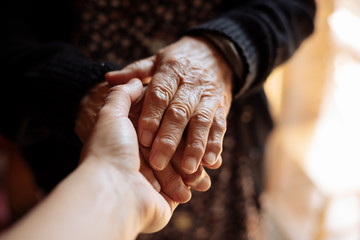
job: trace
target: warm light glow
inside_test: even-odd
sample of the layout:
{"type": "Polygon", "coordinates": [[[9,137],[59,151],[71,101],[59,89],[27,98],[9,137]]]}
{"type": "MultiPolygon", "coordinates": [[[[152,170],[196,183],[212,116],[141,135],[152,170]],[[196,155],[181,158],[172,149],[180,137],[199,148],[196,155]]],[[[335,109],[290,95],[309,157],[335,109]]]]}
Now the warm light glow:
{"type": "Polygon", "coordinates": [[[328,202],[325,220],[326,229],[331,229],[332,236],[337,236],[343,239],[359,239],[360,233],[359,229],[360,223],[360,129],[360,25],[360,18],[345,9],[341,8],[333,13],[328,21],[334,37],[337,41],[339,48],[335,57],[332,76],[329,80],[323,100],[323,104],[306,158],[305,166],[310,178],[327,196],[328,202]]]}
{"type": "Polygon", "coordinates": [[[322,109],[312,141],[308,153],[306,164],[308,170],[314,180],[324,189],[330,193],[339,192],[360,191],[360,178],[359,174],[360,164],[360,106],[359,108],[360,98],[359,90],[360,88],[360,63],[345,55],[340,55],[335,59],[334,72],[334,81],[329,83],[324,99],[322,109]]]}
{"type": "Polygon", "coordinates": [[[333,232],[337,233],[341,239],[358,239],[359,233],[356,229],[358,229],[358,224],[360,221],[360,204],[359,200],[357,196],[348,196],[346,197],[341,197],[333,200],[330,204],[328,210],[328,214],[327,219],[330,219],[327,223],[327,228],[333,230],[333,232]]]}
{"type": "Polygon", "coordinates": [[[360,26],[360,17],[355,15],[350,11],[344,8],[339,8],[331,15],[328,21],[331,29],[335,37],[335,39],[339,41],[339,43],[347,46],[357,52],[357,54],[360,54],[360,30],[359,32],[360,26]]]}

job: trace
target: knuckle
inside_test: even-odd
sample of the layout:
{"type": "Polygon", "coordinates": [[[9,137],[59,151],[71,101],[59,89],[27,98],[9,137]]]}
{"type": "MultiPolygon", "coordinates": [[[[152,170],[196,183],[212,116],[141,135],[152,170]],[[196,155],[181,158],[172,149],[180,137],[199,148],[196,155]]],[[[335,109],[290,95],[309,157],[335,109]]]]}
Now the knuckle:
{"type": "Polygon", "coordinates": [[[175,143],[177,142],[175,136],[171,135],[163,135],[165,136],[160,136],[162,137],[158,140],[156,140],[156,143],[159,145],[161,150],[164,151],[172,153],[175,152],[177,144],[175,143]]]}
{"type": "Polygon", "coordinates": [[[223,133],[225,133],[225,132],[227,128],[227,123],[225,119],[221,117],[216,117],[214,121],[214,127],[216,131],[223,133]]]}
{"type": "Polygon", "coordinates": [[[154,85],[149,94],[152,101],[156,102],[158,105],[163,106],[167,106],[171,98],[171,89],[166,86],[167,85],[161,84],[157,85],[154,85]]]}
{"type": "Polygon", "coordinates": [[[213,121],[213,117],[211,113],[212,112],[206,111],[202,111],[193,115],[191,120],[193,124],[196,124],[202,126],[209,126],[211,125],[213,121]]]}
{"type": "Polygon", "coordinates": [[[140,119],[138,124],[142,126],[143,128],[150,129],[157,129],[159,127],[160,123],[160,122],[157,117],[153,117],[149,118],[144,118],[140,119]]]}
{"type": "Polygon", "coordinates": [[[194,139],[192,143],[188,145],[189,150],[193,152],[199,153],[203,153],[205,148],[205,142],[201,139],[194,139]]]}
{"type": "Polygon", "coordinates": [[[191,112],[190,107],[185,104],[182,105],[178,104],[174,104],[168,108],[167,113],[169,116],[174,122],[181,123],[185,121],[190,118],[191,114],[191,112]]]}

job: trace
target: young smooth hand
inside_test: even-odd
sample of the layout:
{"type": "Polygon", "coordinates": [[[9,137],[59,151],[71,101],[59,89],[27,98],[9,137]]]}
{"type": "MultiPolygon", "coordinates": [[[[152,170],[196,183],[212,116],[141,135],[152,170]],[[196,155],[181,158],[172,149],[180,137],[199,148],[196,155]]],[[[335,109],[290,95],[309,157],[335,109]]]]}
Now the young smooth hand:
{"type": "Polygon", "coordinates": [[[2,235],[0,239],[9,240],[25,239],[34,240],[63,240],[122,239],[126,240],[135,239],[139,233],[147,233],[160,230],[167,224],[177,204],[165,194],[157,192],[140,171],[140,162],[139,149],[136,132],[128,116],[130,107],[142,93],[142,84],[139,80],[133,79],[127,84],[114,87],[110,90],[104,105],[99,112],[94,128],[83,150],[80,165],[68,176],[35,208],[2,235]]]}
{"type": "Polygon", "coordinates": [[[100,163],[108,164],[117,171],[109,171],[109,178],[113,179],[114,187],[114,191],[123,187],[121,181],[128,181],[130,186],[129,191],[129,195],[135,195],[135,200],[138,207],[139,221],[145,223],[141,231],[144,232],[150,232],[158,230],[165,226],[177,204],[165,194],[157,192],[140,172],[140,162],[139,149],[136,132],[132,123],[128,117],[131,104],[138,99],[142,92],[142,84],[140,80],[132,79],[129,83],[111,88],[104,105],[100,110],[92,133],[87,143],[84,147],[82,158],[84,162],[93,161],[100,163]]]}

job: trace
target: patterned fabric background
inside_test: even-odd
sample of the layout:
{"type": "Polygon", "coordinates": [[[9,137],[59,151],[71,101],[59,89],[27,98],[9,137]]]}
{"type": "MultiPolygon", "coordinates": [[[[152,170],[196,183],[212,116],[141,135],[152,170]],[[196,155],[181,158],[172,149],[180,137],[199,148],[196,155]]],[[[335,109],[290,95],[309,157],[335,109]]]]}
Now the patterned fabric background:
{"type": "Polygon", "coordinates": [[[161,48],[177,39],[188,28],[212,19],[217,16],[220,9],[220,0],[209,1],[201,0],[184,1],[179,0],[83,0],[78,3],[81,18],[78,32],[74,42],[85,54],[95,60],[112,61],[124,65],[136,60],[155,54],[161,48]]]}

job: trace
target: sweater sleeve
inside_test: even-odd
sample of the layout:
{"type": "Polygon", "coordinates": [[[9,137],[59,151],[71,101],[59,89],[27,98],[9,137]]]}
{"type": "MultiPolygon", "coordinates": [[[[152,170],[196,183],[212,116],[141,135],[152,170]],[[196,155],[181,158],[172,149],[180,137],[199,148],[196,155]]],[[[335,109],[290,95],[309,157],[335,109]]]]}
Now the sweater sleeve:
{"type": "Polygon", "coordinates": [[[238,97],[245,95],[261,86],[264,81],[275,67],[289,59],[300,45],[314,30],[315,2],[312,0],[250,0],[246,1],[240,1],[233,9],[228,11],[218,18],[189,30],[187,34],[201,35],[204,32],[219,34],[233,42],[240,56],[243,60],[243,66],[238,67],[244,69],[242,78],[235,79],[234,86],[234,96],[238,97]]]}
{"type": "MultiPolygon", "coordinates": [[[[49,190],[77,165],[81,149],[81,144],[74,132],[74,124],[80,102],[82,98],[92,86],[104,79],[104,74],[110,70],[119,69],[118,65],[111,63],[91,61],[77,51],[68,40],[66,34],[71,31],[70,26],[65,22],[59,22],[60,14],[70,16],[68,12],[55,12],[55,7],[48,8],[51,1],[6,1],[1,11],[1,18],[0,29],[3,36],[0,40],[0,71],[1,75],[0,106],[2,111],[0,121],[0,132],[19,147],[33,171],[36,179],[42,188],[49,190]]],[[[72,9],[66,4],[67,0],[63,0],[62,7],[72,9]]]]}

